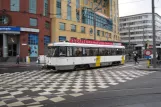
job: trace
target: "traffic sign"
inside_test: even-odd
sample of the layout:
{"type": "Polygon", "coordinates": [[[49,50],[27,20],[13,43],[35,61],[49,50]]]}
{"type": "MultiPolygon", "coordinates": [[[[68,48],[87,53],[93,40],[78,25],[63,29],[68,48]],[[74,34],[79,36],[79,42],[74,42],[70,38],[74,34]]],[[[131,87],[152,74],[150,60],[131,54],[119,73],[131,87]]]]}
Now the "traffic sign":
{"type": "Polygon", "coordinates": [[[153,53],[152,52],[151,50],[145,50],[145,55],[149,56],[153,53]]]}
{"type": "Polygon", "coordinates": [[[146,59],[150,59],[152,57],[150,56],[145,56],[146,59]]]}

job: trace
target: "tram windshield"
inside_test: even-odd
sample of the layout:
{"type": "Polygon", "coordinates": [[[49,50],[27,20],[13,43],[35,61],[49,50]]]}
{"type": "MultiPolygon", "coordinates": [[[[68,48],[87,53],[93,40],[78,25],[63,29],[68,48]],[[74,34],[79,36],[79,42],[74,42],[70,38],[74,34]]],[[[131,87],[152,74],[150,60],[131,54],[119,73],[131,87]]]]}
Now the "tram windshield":
{"type": "Polygon", "coordinates": [[[47,56],[49,57],[53,57],[57,56],[58,51],[58,47],[48,47],[48,52],[47,56]]]}

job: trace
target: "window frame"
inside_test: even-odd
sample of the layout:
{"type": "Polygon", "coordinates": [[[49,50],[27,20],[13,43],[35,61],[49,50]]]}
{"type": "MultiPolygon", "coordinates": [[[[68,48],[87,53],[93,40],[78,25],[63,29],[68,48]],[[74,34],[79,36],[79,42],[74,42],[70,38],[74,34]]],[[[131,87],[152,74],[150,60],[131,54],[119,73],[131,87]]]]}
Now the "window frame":
{"type": "Polygon", "coordinates": [[[37,27],[38,25],[38,20],[39,19],[35,18],[30,17],[29,21],[30,19],[30,26],[33,27],[37,27]],[[34,25],[33,26],[32,21],[36,21],[36,25],[34,25]]]}
{"type": "Polygon", "coordinates": [[[20,0],[14,1],[16,0],[10,0],[10,9],[11,11],[15,11],[19,12],[20,10],[20,0]],[[14,6],[13,3],[13,2],[15,2],[14,6]],[[18,2],[17,3],[17,1],[18,1],[18,2]]]}
{"type": "Polygon", "coordinates": [[[82,33],[86,33],[85,27],[83,26],[81,26],[81,34],[82,33]],[[83,31],[82,29],[83,27],[84,29],[83,31]]]}
{"type": "Polygon", "coordinates": [[[66,24],[62,22],[59,22],[59,26],[59,30],[61,30],[65,31],[66,28],[65,27],[66,24]],[[64,29],[61,29],[61,25],[60,24],[63,24],[64,25],[64,29]]]}
{"type": "Polygon", "coordinates": [[[36,14],[37,13],[37,0],[29,0],[29,13],[36,14]],[[36,3],[34,4],[34,3],[36,3]],[[33,5],[34,5],[34,6],[33,5]]]}
{"type": "Polygon", "coordinates": [[[76,25],[72,24],[71,25],[71,30],[72,32],[76,32],[76,25]],[[75,29],[73,29],[74,26],[75,29]]]}

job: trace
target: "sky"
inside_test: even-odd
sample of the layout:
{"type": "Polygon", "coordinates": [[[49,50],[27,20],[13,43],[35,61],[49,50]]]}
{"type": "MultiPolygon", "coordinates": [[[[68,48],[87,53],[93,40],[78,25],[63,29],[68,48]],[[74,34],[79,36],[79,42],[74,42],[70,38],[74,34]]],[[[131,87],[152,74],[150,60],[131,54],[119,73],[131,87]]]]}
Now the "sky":
{"type": "MultiPolygon", "coordinates": [[[[130,15],[143,13],[150,12],[152,11],[151,6],[151,1],[153,0],[119,0],[119,16],[126,16],[130,15]]],[[[155,13],[159,13],[157,14],[161,15],[161,0],[155,0],[155,8],[156,6],[155,11],[155,13]]]]}

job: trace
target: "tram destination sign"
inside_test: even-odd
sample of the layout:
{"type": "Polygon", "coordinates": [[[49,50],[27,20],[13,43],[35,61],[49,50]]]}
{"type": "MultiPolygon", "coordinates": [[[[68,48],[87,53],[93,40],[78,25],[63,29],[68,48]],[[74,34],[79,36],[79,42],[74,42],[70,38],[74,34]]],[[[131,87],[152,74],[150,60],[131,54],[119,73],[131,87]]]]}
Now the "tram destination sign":
{"type": "Polygon", "coordinates": [[[72,38],[74,39],[72,39],[68,42],[73,43],[80,43],[89,44],[93,44],[106,45],[113,45],[122,46],[122,43],[108,42],[95,40],[91,40],[81,39],[72,38]]]}

